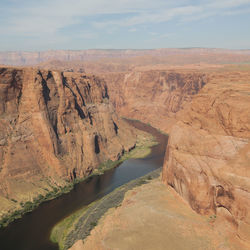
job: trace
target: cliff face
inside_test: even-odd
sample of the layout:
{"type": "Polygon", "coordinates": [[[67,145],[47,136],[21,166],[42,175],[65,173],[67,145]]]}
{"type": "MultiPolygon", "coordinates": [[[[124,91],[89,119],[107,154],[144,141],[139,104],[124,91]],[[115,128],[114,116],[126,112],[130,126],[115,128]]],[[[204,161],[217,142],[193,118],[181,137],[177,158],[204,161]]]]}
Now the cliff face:
{"type": "Polygon", "coordinates": [[[249,239],[250,227],[250,215],[249,211],[250,203],[250,97],[250,87],[249,82],[250,76],[249,72],[233,73],[227,72],[217,76],[213,76],[211,81],[203,88],[199,94],[195,96],[191,104],[182,111],[177,114],[179,122],[173,126],[171,131],[163,169],[163,182],[173,187],[190,205],[197,212],[203,214],[213,213],[224,217],[231,221],[238,230],[238,234],[241,239],[249,239]]]}
{"type": "Polygon", "coordinates": [[[117,117],[109,103],[109,97],[105,83],[96,77],[73,73],[63,73],[56,71],[50,71],[29,69],[0,68],[0,189],[1,213],[16,205],[17,201],[29,200],[48,189],[54,186],[65,186],[65,181],[89,175],[100,163],[109,159],[116,160],[126,151],[135,145],[136,138],[128,124],[117,117]]]}
{"type": "Polygon", "coordinates": [[[191,101],[193,95],[197,94],[200,89],[206,84],[207,80],[206,75],[201,73],[168,71],[154,70],[148,70],[144,71],[137,71],[129,73],[109,74],[103,75],[109,87],[111,100],[116,110],[120,115],[135,119],[138,119],[146,123],[149,123],[158,128],[165,131],[169,131],[169,129],[176,121],[175,116],[176,112],[182,109],[185,105],[191,101]]]}

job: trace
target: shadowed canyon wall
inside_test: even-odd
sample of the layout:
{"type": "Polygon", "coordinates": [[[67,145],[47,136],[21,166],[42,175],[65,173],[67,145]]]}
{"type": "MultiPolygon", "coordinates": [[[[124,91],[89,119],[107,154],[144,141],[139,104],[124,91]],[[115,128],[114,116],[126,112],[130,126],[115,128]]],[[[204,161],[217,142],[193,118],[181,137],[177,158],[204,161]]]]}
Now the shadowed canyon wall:
{"type": "Polygon", "coordinates": [[[31,200],[39,194],[44,194],[53,187],[58,187],[66,185],[67,181],[71,181],[76,178],[87,176],[101,163],[109,159],[116,160],[125,152],[135,145],[136,137],[128,124],[117,117],[109,102],[109,96],[106,84],[97,77],[74,73],[62,73],[58,71],[50,71],[27,68],[0,68],[0,201],[2,214],[16,206],[22,201],[31,200]]]}
{"type": "Polygon", "coordinates": [[[163,170],[163,182],[173,187],[190,205],[197,212],[203,214],[214,214],[224,217],[233,224],[238,231],[238,235],[241,239],[249,241],[250,229],[250,215],[249,211],[250,203],[250,105],[250,74],[248,70],[241,72],[224,72],[215,74],[211,77],[211,81],[195,96],[190,104],[177,114],[178,121],[171,130],[163,170]]]}

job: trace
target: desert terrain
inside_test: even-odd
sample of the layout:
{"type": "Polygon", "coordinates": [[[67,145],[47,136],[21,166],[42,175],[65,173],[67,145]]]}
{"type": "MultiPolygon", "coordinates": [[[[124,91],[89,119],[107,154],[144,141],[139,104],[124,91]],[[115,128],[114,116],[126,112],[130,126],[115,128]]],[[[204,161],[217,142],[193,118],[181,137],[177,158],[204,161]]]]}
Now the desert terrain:
{"type": "Polygon", "coordinates": [[[183,250],[194,249],[248,249],[237,238],[230,224],[213,216],[202,216],[196,213],[176,194],[172,188],[164,186],[159,178],[127,192],[125,197],[120,207],[114,208],[109,210],[92,231],[90,236],[84,242],[80,240],[74,244],[71,250],[100,249],[119,249],[123,250],[136,249],[155,249],[159,250],[164,249],[168,250],[177,249],[183,250]]]}
{"type": "Polygon", "coordinates": [[[39,190],[51,187],[61,187],[77,178],[86,177],[103,162],[109,159],[115,161],[136,145],[136,131],[125,122],[122,117],[138,120],[158,129],[169,136],[161,177],[152,180],[127,192],[121,206],[109,209],[95,225],[87,238],[76,240],[72,250],[89,249],[249,249],[250,245],[250,174],[250,55],[249,50],[198,49],[130,50],[115,50],[61,51],[37,53],[0,53],[0,63],[21,65],[22,66],[2,67],[0,79],[1,92],[0,109],[1,142],[0,147],[1,210],[2,214],[13,210],[19,202],[34,200],[37,195],[46,193],[39,190]],[[32,192],[29,184],[24,180],[32,178],[32,192]]]}
{"type": "MultiPolygon", "coordinates": [[[[100,221],[89,237],[83,241],[78,241],[72,249],[115,249],[118,245],[120,249],[137,249],[141,247],[145,249],[152,249],[152,244],[158,249],[248,249],[250,232],[249,209],[250,193],[249,184],[250,150],[249,146],[250,118],[249,108],[250,104],[250,67],[246,65],[187,65],[153,70],[147,68],[126,73],[107,73],[103,75],[108,85],[111,89],[111,100],[118,114],[148,123],[164,132],[169,134],[169,141],[166,152],[162,176],[162,180],[166,185],[165,195],[169,195],[174,190],[181,196],[175,201],[182,201],[177,205],[187,202],[191,208],[203,218],[214,221],[197,226],[199,236],[194,233],[197,229],[191,222],[180,222],[181,230],[177,227],[178,223],[174,224],[176,228],[169,231],[176,232],[179,238],[175,239],[170,237],[165,239],[172,224],[167,219],[164,223],[162,215],[158,217],[153,211],[158,210],[160,205],[155,199],[159,199],[162,206],[163,202],[161,192],[155,192],[142,186],[140,198],[125,199],[121,207],[109,211],[100,221]],[[190,242],[185,242],[189,229],[193,232],[193,237],[189,235],[190,242]],[[181,236],[182,229],[191,226],[185,230],[185,236],[181,236]],[[199,237],[206,237],[201,240],[199,246],[199,237]],[[125,239],[123,244],[120,239],[125,239]]],[[[182,215],[175,210],[175,221],[182,215]]],[[[165,207],[166,217],[168,209],[172,209],[169,203],[165,207]]],[[[157,185],[161,185],[159,179],[157,185]]]]}

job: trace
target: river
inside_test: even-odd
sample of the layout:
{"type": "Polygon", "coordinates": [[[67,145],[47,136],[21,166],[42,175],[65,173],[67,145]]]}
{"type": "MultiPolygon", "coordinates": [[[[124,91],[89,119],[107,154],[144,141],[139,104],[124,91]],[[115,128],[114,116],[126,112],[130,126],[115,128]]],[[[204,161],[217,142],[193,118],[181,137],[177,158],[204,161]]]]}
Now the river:
{"type": "Polygon", "coordinates": [[[162,166],[167,143],[167,137],[154,128],[136,121],[127,121],[132,125],[137,128],[150,133],[155,137],[159,144],[152,147],[152,153],[143,159],[130,159],[125,161],[118,167],[105,172],[103,175],[90,177],[90,178],[76,185],[72,191],[53,200],[43,203],[31,213],[25,214],[22,218],[15,221],[5,228],[0,230],[0,250],[58,250],[58,246],[49,241],[50,233],[54,225],[64,218],[81,208],[102,197],[111,192],[118,187],[130,181],[140,177],[162,166]]]}

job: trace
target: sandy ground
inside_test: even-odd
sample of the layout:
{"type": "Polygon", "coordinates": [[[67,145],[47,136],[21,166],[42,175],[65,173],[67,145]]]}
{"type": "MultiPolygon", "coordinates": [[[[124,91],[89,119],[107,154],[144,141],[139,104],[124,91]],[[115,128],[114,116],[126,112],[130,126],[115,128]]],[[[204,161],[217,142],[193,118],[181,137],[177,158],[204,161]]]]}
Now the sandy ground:
{"type": "Polygon", "coordinates": [[[222,221],[214,216],[201,216],[196,213],[169,187],[164,186],[158,178],[147,184],[137,187],[132,190],[127,192],[121,206],[116,208],[109,209],[107,213],[103,216],[96,227],[91,231],[91,235],[86,238],[84,242],[81,240],[75,243],[71,250],[109,250],[113,249],[126,250],[153,250],[194,249],[248,249],[237,237],[234,233],[233,227],[225,221],[222,221]]]}

